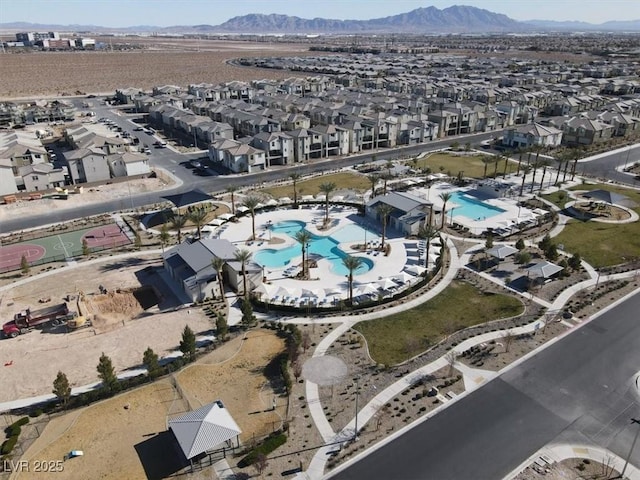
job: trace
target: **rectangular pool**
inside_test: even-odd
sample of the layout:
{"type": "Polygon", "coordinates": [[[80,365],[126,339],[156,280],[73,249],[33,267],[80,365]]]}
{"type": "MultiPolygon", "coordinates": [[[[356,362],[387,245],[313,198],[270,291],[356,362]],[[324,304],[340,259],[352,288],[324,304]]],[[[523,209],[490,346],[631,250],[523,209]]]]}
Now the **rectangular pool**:
{"type": "Polygon", "coordinates": [[[500,214],[506,212],[503,209],[490,205],[462,192],[453,192],[448,204],[455,204],[455,207],[446,214],[453,216],[463,216],[471,220],[483,220],[500,214]]]}

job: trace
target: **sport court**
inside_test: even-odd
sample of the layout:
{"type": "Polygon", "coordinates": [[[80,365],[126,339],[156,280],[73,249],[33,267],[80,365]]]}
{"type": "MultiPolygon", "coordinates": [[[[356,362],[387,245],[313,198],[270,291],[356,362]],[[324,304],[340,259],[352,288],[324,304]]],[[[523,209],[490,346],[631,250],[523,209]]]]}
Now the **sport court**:
{"type": "Polygon", "coordinates": [[[0,247],[0,271],[7,271],[20,269],[23,255],[30,265],[47,263],[55,261],[62,261],[69,258],[83,255],[83,240],[86,240],[87,247],[92,251],[114,248],[131,243],[130,239],[119,225],[114,223],[101,226],[57,234],[0,247]]]}

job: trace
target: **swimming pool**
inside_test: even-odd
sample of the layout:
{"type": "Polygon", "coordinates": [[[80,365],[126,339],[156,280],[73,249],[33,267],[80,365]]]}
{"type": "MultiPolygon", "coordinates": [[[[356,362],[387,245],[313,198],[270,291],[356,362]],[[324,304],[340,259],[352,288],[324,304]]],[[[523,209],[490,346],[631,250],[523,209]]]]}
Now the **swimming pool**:
{"type": "MultiPolygon", "coordinates": [[[[318,256],[330,261],[332,265],[331,270],[338,275],[346,275],[349,273],[342,263],[342,259],[348,255],[338,248],[339,241],[330,236],[319,236],[311,234],[311,241],[309,245],[308,253],[312,256],[318,256]]],[[[301,245],[297,243],[293,245],[282,249],[267,249],[261,250],[254,255],[254,260],[263,267],[272,268],[280,268],[289,265],[294,258],[301,257],[301,245]]],[[[292,220],[275,224],[271,228],[273,234],[281,233],[294,238],[296,233],[304,228],[307,225],[301,221],[292,220]]],[[[355,271],[353,275],[358,275],[366,272],[373,268],[373,261],[368,258],[363,258],[363,262],[360,268],[355,271]]],[[[364,241],[364,229],[361,229],[363,234],[364,241]]],[[[358,228],[362,228],[355,225],[358,228]]]]}
{"type": "Polygon", "coordinates": [[[503,209],[485,203],[461,192],[453,192],[449,201],[451,205],[455,203],[455,207],[447,213],[450,215],[455,216],[460,215],[472,220],[483,220],[505,212],[503,209]]]}

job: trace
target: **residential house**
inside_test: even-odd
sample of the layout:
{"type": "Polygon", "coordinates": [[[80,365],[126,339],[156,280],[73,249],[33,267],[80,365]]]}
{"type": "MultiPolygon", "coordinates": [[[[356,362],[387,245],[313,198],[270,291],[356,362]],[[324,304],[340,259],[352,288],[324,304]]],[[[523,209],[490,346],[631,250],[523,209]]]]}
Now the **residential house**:
{"type": "Polygon", "coordinates": [[[556,147],[561,144],[563,131],[551,126],[544,126],[537,123],[533,123],[506,130],[503,137],[503,145],[513,148],[528,148],[533,146],[556,147]]]}
{"type": "Polygon", "coordinates": [[[0,196],[12,194],[18,192],[15,176],[12,169],[11,161],[7,159],[0,158],[0,196]]]}
{"type": "Polygon", "coordinates": [[[266,131],[253,136],[250,142],[250,145],[266,152],[267,166],[278,165],[287,165],[294,162],[295,156],[293,149],[294,145],[293,138],[288,134],[280,132],[267,133],[266,131]]]}
{"type": "Polygon", "coordinates": [[[220,163],[229,170],[235,173],[252,172],[266,169],[266,152],[253,146],[229,139],[222,139],[213,142],[209,147],[208,155],[211,161],[220,163]]]}
{"type": "Polygon", "coordinates": [[[112,177],[118,177],[144,175],[148,175],[151,171],[149,164],[148,156],[144,154],[130,152],[126,152],[121,154],[110,155],[107,159],[108,166],[112,177]]]}
{"type": "Polygon", "coordinates": [[[0,133],[0,160],[8,160],[12,168],[13,174],[17,177],[19,167],[50,162],[48,151],[43,147],[41,142],[34,133],[13,132],[11,133],[0,133]]]}
{"type": "Polygon", "coordinates": [[[107,153],[100,149],[95,147],[89,147],[65,152],[63,161],[66,163],[73,184],[105,181],[111,178],[110,170],[107,160],[107,153]]]}
{"type": "Polygon", "coordinates": [[[65,169],[61,168],[55,168],[50,164],[34,164],[20,167],[18,171],[18,176],[20,180],[18,187],[19,190],[23,189],[28,192],[49,190],[57,187],[61,187],[65,185],[65,169]]]}
{"type": "Polygon", "coordinates": [[[613,135],[615,130],[613,126],[597,120],[593,120],[583,117],[574,117],[565,121],[560,128],[563,130],[563,144],[571,146],[589,145],[606,141],[610,139],[613,135]]]}

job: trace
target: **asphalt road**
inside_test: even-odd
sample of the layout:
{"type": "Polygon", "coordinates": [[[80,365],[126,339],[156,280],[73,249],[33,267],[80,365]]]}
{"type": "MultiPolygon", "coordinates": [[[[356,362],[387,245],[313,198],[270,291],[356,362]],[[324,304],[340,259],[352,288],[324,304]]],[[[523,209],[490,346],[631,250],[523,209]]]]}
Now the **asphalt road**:
{"type": "MultiPolygon", "coordinates": [[[[640,324],[637,313],[640,309],[640,295],[636,294],[628,300],[467,396],[332,478],[340,480],[399,479],[405,480],[420,479],[493,480],[503,478],[546,444],[558,442],[592,444],[609,449],[622,458],[626,458],[639,425],[631,423],[631,418],[640,418],[640,398],[635,382],[640,369],[640,324]]],[[[630,462],[640,467],[640,444],[636,445],[630,462]]]]}
{"type": "Polygon", "coordinates": [[[640,182],[633,176],[617,171],[616,168],[627,166],[640,161],[640,145],[636,145],[624,149],[618,153],[613,153],[598,159],[582,162],[578,162],[577,170],[578,174],[585,174],[596,177],[603,178],[635,186],[639,186],[640,182]]]}

